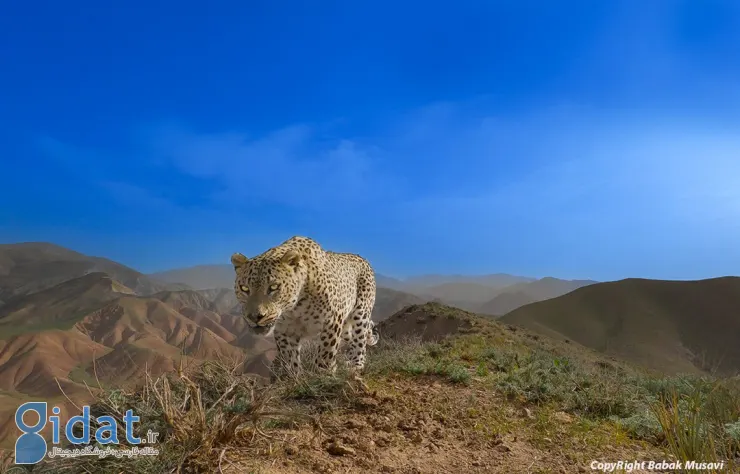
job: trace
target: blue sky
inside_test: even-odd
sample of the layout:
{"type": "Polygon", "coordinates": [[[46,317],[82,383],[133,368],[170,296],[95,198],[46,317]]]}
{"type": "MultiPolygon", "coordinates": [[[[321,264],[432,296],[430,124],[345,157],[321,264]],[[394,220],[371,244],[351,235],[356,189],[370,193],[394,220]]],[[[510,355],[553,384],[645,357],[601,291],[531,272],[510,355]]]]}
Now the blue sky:
{"type": "Polygon", "coordinates": [[[740,274],[740,8],[735,1],[532,1],[388,2],[212,2],[149,2],[8,2],[0,16],[0,161],[0,242],[51,241],[86,253],[108,257],[146,272],[204,263],[226,263],[235,250],[252,256],[295,234],[312,236],[327,248],[364,254],[381,273],[399,276],[426,273],[506,273],[606,280],[632,276],[680,279],[740,274]]]}

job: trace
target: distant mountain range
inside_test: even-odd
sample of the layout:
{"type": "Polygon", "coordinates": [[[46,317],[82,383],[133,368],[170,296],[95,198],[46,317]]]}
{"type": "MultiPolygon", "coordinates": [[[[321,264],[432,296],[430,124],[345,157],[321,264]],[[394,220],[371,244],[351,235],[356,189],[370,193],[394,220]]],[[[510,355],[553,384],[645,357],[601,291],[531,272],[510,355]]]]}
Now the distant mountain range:
{"type": "Polygon", "coordinates": [[[499,294],[479,307],[477,311],[484,314],[494,315],[498,316],[506,314],[520,307],[528,304],[553,298],[566,294],[579,288],[591,285],[598,282],[591,280],[564,280],[551,277],[546,277],[535,281],[519,283],[508,286],[500,290],[499,294]]]}
{"type": "MultiPolygon", "coordinates": [[[[216,358],[235,358],[245,361],[244,370],[267,375],[267,365],[274,356],[274,341],[270,338],[257,337],[246,327],[233,291],[233,269],[230,265],[197,267],[186,272],[192,277],[184,284],[144,274],[108,259],[89,256],[49,243],[0,244],[0,447],[10,447],[7,443],[15,439],[13,412],[26,399],[40,399],[57,402],[67,412],[73,407],[60,390],[77,403],[89,399],[88,385],[94,390],[99,381],[105,385],[123,386],[137,383],[148,369],[153,374],[174,371],[176,367],[216,358]]],[[[373,317],[381,320],[408,305],[420,302],[419,297],[390,289],[380,288],[373,317]]]]}
{"type": "MultiPolygon", "coordinates": [[[[580,287],[595,283],[591,280],[564,280],[548,277],[542,279],[498,273],[486,275],[423,275],[402,279],[376,274],[378,288],[394,290],[393,296],[379,293],[378,304],[383,308],[380,313],[388,315],[384,307],[392,299],[413,304],[429,301],[436,301],[471,311],[498,316],[525,304],[559,296],[580,287]]],[[[232,288],[234,283],[234,270],[230,264],[198,265],[197,266],[171,270],[148,275],[151,279],[175,285],[183,285],[196,289],[232,288]]]]}
{"type": "Polygon", "coordinates": [[[154,279],[172,284],[183,284],[193,289],[200,290],[219,288],[228,288],[233,289],[235,276],[234,267],[230,264],[213,264],[209,265],[200,265],[191,267],[175,269],[156,273],[149,274],[148,276],[154,279]]]}
{"type": "MultiPolygon", "coordinates": [[[[171,371],[182,362],[190,364],[217,357],[238,358],[245,361],[245,370],[266,374],[268,362],[274,357],[274,341],[254,336],[244,323],[233,290],[234,272],[231,265],[205,265],[147,275],[113,261],[89,256],[49,243],[0,244],[0,448],[11,433],[13,411],[27,399],[45,399],[69,408],[69,402],[61,396],[60,386],[70,398],[79,402],[90,396],[87,386],[96,387],[98,381],[119,386],[138,382],[146,369],[156,374],[171,371]]],[[[502,322],[600,351],[663,372],[716,370],[727,374],[740,369],[740,278],[731,277],[685,282],[633,279],[602,283],[586,280],[539,279],[502,274],[475,276],[426,275],[402,280],[377,274],[378,290],[373,318],[380,322],[412,306],[434,301],[499,318],[502,322]]]]}
{"type": "Polygon", "coordinates": [[[99,381],[105,385],[121,386],[136,383],[147,369],[154,374],[174,371],[177,366],[215,358],[234,358],[245,361],[245,370],[266,373],[266,362],[274,356],[273,341],[253,335],[237,311],[233,290],[196,291],[179,284],[166,283],[107,259],[87,256],[52,244],[42,243],[0,245],[0,419],[0,447],[10,447],[15,438],[14,411],[20,403],[32,398],[56,403],[67,412],[73,408],[60,389],[77,404],[90,398],[87,386],[95,390],[99,381]]]}

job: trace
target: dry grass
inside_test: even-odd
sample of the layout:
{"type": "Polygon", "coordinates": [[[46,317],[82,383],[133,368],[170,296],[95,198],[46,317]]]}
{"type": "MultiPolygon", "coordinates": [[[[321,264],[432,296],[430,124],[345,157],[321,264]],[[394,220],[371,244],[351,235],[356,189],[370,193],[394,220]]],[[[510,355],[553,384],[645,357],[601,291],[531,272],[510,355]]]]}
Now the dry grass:
{"type": "MultiPolygon", "coordinates": [[[[685,463],[694,460],[713,463],[724,461],[728,464],[727,468],[733,471],[740,467],[736,459],[740,454],[740,438],[732,427],[737,426],[740,413],[740,395],[732,387],[734,380],[704,382],[704,385],[695,385],[682,392],[674,388],[667,393],[661,394],[659,399],[652,403],[650,408],[660,426],[662,434],[671,454],[677,459],[685,463]]],[[[719,473],[719,469],[705,472],[719,473]]]]}
{"type": "MultiPolygon", "coordinates": [[[[161,377],[146,377],[144,386],[137,391],[109,390],[93,407],[93,416],[110,415],[120,419],[128,408],[142,419],[136,430],[141,437],[149,430],[160,432],[160,455],[129,458],[82,458],[47,461],[33,472],[115,473],[124,472],[225,472],[247,457],[256,463],[261,459],[273,462],[299,432],[317,439],[341,438],[347,416],[360,417],[379,408],[357,408],[379,389],[390,399],[383,416],[403,420],[424,408],[443,417],[469,442],[478,439],[497,447],[505,435],[523,438],[536,449],[561,453],[580,463],[579,452],[612,454],[613,446],[636,446],[634,439],[660,447],[680,460],[731,460],[740,455],[740,386],[738,381],[685,376],[653,378],[608,364],[550,352],[540,344],[509,334],[504,339],[496,332],[482,334],[471,332],[436,342],[422,342],[420,338],[384,339],[371,350],[363,381],[353,376],[340,359],[335,375],[324,373],[312,363],[317,347],[309,344],[302,354],[302,373],[279,376],[273,382],[243,374],[237,361],[214,361],[161,377]],[[453,394],[451,398],[437,398],[432,407],[422,407],[413,393],[425,393],[430,379],[442,384],[441,393],[453,394]],[[569,423],[556,421],[565,416],[572,417],[569,423]]],[[[386,441],[400,438],[390,431],[386,441]]]]}
{"type": "MultiPolygon", "coordinates": [[[[91,407],[92,418],[108,415],[119,420],[119,439],[126,440],[121,424],[125,411],[131,408],[141,421],[136,427],[134,434],[144,439],[149,430],[159,433],[159,441],[155,447],[160,450],[160,455],[125,458],[107,457],[103,459],[88,457],[46,460],[35,467],[34,472],[55,473],[192,472],[213,472],[214,466],[220,471],[228,459],[227,450],[248,449],[274,437],[264,431],[271,427],[308,423],[318,435],[322,430],[317,414],[351,400],[354,395],[363,391],[362,381],[353,380],[342,363],[334,376],[323,373],[309,361],[300,375],[292,374],[283,375],[272,384],[256,376],[241,374],[241,363],[235,359],[206,362],[175,374],[167,374],[154,378],[147,375],[143,387],[134,391],[110,390],[91,407]]],[[[316,350],[309,345],[304,353],[307,361],[316,350]]]]}
{"type": "Polygon", "coordinates": [[[14,460],[12,451],[0,451],[0,474],[6,474],[10,470],[13,465],[14,460]]]}

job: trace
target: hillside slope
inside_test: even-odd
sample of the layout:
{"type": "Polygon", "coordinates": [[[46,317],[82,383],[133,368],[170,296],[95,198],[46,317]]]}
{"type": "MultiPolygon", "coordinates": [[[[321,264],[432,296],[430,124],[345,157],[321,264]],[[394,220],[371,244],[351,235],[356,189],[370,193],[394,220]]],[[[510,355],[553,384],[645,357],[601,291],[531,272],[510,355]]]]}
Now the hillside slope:
{"type": "Polygon", "coordinates": [[[234,284],[234,269],[232,264],[221,264],[199,265],[191,267],[180,268],[149,274],[149,276],[158,280],[170,283],[181,283],[196,290],[206,290],[216,288],[232,288],[234,284]]]}
{"type": "Polygon", "coordinates": [[[613,356],[664,372],[690,372],[717,370],[723,373],[736,373],[740,368],[740,278],[726,277],[697,281],[668,281],[632,279],[590,285],[556,298],[524,306],[503,316],[502,321],[560,339],[568,339],[613,356]]]}
{"type": "Polygon", "coordinates": [[[377,322],[384,320],[398,311],[410,305],[424,303],[424,299],[415,295],[408,293],[387,288],[379,287],[377,288],[375,305],[372,314],[372,319],[377,322]]]}
{"type": "Polygon", "coordinates": [[[227,313],[239,314],[239,304],[232,286],[223,288],[215,288],[197,291],[214,304],[217,311],[227,313]]]}
{"type": "Polygon", "coordinates": [[[0,305],[7,303],[12,298],[47,289],[60,283],[91,273],[102,272],[139,294],[146,295],[170,289],[186,289],[184,285],[170,284],[148,277],[137,271],[116,262],[104,258],[88,256],[54,244],[39,242],[27,242],[29,243],[0,244],[0,305]]]}
{"type": "Polygon", "coordinates": [[[500,316],[508,313],[516,309],[529,304],[544,300],[546,298],[539,299],[525,291],[506,291],[496,296],[496,297],[482,305],[479,309],[480,313],[495,316],[500,316]]]}
{"type": "Polygon", "coordinates": [[[112,279],[105,273],[95,272],[76,278],[28,295],[14,298],[7,304],[0,308],[0,338],[30,330],[37,331],[45,329],[62,328],[69,328],[84,315],[102,306],[105,302],[125,294],[135,294],[131,289],[112,279]]]}
{"type": "MultiPolygon", "coordinates": [[[[64,395],[79,404],[91,398],[87,386],[96,388],[99,382],[106,386],[125,387],[139,382],[147,369],[151,375],[172,372],[182,364],[186,366],[214,359],[241,360],[252,372],[265,373],[266,365],[273,356],[273,339],[254,336],[239,315],[218,312],[218,300],[212,302],[202,294],[191,290],[165,291],[149,296],[137,296],[132,290],[104,273],[97,272],[88,274],[24,296],[17,296],[0,309],[0,396],[0,420],[11,420],[19,399],[60,400],[67,411],[70,406],[64,395]]],[[[0,447],[14,440],[7,438],[9,432],[4,427],[0,432],[0,447]]]]}
{"type": "Polygon", "coordinates": [[[579,288],[593,284],[598,282],[591,280],[566,280],[550,277],[546,277],[535,281],[519,283],[503,288],[496,297],[476,308],[479,313],[500,316],[512,311],[524,305],[557,297],[575,290],[579,288]]]}

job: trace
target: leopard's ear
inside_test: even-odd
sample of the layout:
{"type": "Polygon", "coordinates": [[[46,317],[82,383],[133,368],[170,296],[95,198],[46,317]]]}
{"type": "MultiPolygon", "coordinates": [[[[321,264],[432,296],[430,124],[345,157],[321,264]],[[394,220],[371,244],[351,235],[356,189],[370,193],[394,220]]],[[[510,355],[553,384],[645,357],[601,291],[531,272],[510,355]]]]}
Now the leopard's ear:
{"type": "Polygon", "coordinates": [[[231,255],[231,262],[233,266],[237,269],[247,264],[249,260],[246,256],[238,252],[231,255]]]}
{"type": "Polygon", "coordinates": [[[296,267],[300,265],[303,259],[303,255],[295,250],[289,250],[281,257],[281,262],[285,263],[293,267],[296,267]]]}

